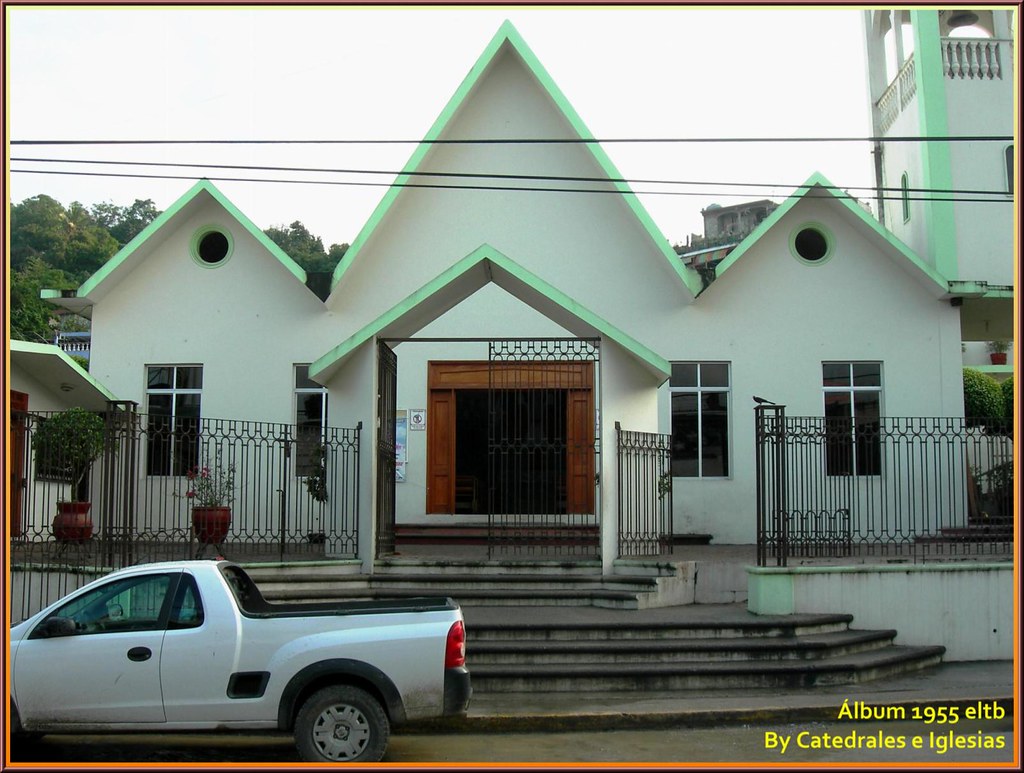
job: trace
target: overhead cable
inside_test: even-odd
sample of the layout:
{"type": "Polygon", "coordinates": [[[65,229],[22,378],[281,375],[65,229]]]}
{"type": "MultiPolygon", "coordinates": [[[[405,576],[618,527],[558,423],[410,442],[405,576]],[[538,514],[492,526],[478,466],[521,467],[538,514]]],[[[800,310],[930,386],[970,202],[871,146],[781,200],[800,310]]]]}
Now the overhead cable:
{"type": "Polygon", "coordinates": [[[952,136],[933,136],[808,137],[705,137],[683,138],[500,138],[436,139],[235,139],[42,139],[10,140],[10,145],[194,145],[202,144],[219,145],[308,145],[312,144],[335,145],[363,145],[367,144],[390,145],[469,145],[492,144],[611,144],[616,143],[659,144],[760,143],[811,143],[854,142],[877,143],[928,142],[1013,142],[1013,135],[970,135],[952,136]]]}
{"type": "MultiPolygon", "coordinates": [[[[160,167],[302,173],[432,177],[438,178],[563,182],[614,183],[657,185],[741,187],[746,188],[799,188],[804,184],[678,180],[608,177],[458,172],[376,170],[370,169],[247,165],[88,159],[12,157],[10,162],[160,167]]],[[[954,195],[1006,195],[1005,190],[945,189],[941,188],[906,188],[908,193],[934,193],[954,195]]],[[[827,185],[822,187],[831,190],[883,192],[904,192],[902,187],[853,186],[827,185]]]]}
{"type": "MultiPolygon", "coordinates": [[[[211,181],[226,182],[326,185],[361,187],[409,188],[448,190],[505,191],[560,193],[622,194],[686,196],[749,197],[749,193],[736,193],[697,191],[668,191],[662,190],[636,191],[617,188],[569,188],[470,184],[460,185],[437,183],[340,181],[336,180],[303,180],[291,179],[209,176],[204,178],[211,181]]],[[[195,180],[195,176],[183,175],[100,172],[11,169],[12,174],[38,174],[139,179],[195,180]]],[[[883,196],[873,196],[872,200],[997,203],[1002,199],[955,197],[883,196]]],[[[807,193],[808,198],[840,197],[858,202],[858,198],[832,188],[832,193],[821,194],[807,193]]],[[[796,189],[810,187],[805,185],[794,186],[796,189]]]]}

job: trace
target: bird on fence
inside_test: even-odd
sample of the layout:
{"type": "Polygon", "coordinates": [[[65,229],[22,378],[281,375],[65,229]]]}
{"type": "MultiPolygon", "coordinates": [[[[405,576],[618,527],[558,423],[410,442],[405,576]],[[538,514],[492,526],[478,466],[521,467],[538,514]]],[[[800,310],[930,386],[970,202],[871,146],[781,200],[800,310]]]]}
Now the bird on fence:
{"type": "Polygon", "coordinates": [[[776,405],[776,403],[774,402],[758,396],[751,396],[755,403],[762,404],[767,404],[776,405]]]}

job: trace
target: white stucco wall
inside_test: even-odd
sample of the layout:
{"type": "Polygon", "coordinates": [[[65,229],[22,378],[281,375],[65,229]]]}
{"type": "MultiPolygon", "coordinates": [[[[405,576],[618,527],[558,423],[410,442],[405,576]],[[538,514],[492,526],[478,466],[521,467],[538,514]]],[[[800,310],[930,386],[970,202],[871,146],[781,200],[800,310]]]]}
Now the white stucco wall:
{"type": "Polygon", "coordinates": [[[1014,569],[1011,563],[997,564],[963,562],[950,564],[890,566],[818,567],[749,569],[749,609],[759,614],[822,613],[848,613],[854,616],[852,627],[859,629],[897,629],[895,643],[901,645],[942,645],[946,647],[944,659],[948,661],[1009,660],[1014,657],[1014,569]]]}
{"type": "MultiPolygon", "coordinates": [[[[1010,192],[992,197],[965,195],[964,198],[980,198],[991,200],[982,202],[963,201],[954,205],[959,278],[1008,286],[1013,284],[1012,238],[1015,210],[1010,192]]],[[[1005,67],[1003,79],[945,79],[949,132],[951,136],[1001,135],[1012,136],[1014,132],[1012,67],[1005,67]]],[[[954,188],[965,191],[1008,191],[1004,151],[1009,142],[954,142],[949,144],[954,188]]],[[[1002,54],[1007,57],[1011,52],[1009,44],[1002,42],[1002,54]]]]}

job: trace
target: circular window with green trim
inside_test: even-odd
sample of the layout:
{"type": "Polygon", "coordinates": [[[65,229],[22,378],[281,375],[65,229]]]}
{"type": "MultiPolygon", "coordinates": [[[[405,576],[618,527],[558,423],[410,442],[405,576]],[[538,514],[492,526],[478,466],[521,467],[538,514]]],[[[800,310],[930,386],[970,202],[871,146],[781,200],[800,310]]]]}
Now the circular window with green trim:
{"type": "Polygon", "coordinates": [[[204,267],[213,267],[220,266],[228,260],[233,250],[233,241],[229,231],[218,226],[210,226],[200,229],[193,235],[190,246],[191,255],[198,264],[204,267]]]}
{"type": "Polygon", "coordinates": [[[830,231],[819,223],[804,223],[794,230],[790,237],[790,248],[793,255],[801,261],[811,265],[819,265],[827,261],[832,256],[834,249],[834,239],[830,231]]]}

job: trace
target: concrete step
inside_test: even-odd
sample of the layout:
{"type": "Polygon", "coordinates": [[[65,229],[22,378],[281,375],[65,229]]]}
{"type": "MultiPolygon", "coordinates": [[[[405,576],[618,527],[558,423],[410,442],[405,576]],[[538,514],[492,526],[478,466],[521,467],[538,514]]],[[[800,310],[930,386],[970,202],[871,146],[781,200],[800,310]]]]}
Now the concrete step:
{"type": "Polygon", "coordinates": [[[476,574],[456,574],[434,575],[377,573],[370,580],[370,586],[376,590],[421,588],[435,595],[439,592],[454,596],[464,591],[477,589],[482,585],[495,589],[505,589],[515,591],[534,589],[543,590],[578,590],[582,592],[597,590],[619,590],[639,592],[652,592],[658,589],[657,579],[653,577],[635,577],[624,575],[603,576],[588,574],[581,575],[563,574],[506,575],[495,577],[476,574]]]}
{"type": "Polygon", "coordinates": [[[475,691],[484,694],[502,692],[574,692],[770,688],[804,688],[818,686],[851,684],[883,678],[936,665],[941,661],[944,647],[890,647],[819,660],[777,660],[773,661],[652,663],[627,664],[587,663],[548,665],[475,665],[468,660],[475,691]]]}
{"type": "Polygon", "coordinates": [[[359,584],[305,585],[300,583],[274,584],[260,585],[264,598],[273,602],[302,602],[385,599],[390,598],[413,598],[428,595],[449,595],[463,607],[483,606],[488,607],[537,607],[592,606],[610,609],[634,610],[641,608],[637,592],[597,588],[584,590],[578,589],[549,589],[539,588],[517,589],[481,587],[447,593],[437,590],[431,592],[420,587],[404,588],[377,588],[368,583],[359,584]]]}
{"type": "Polygon", "coordinates": [[[846,632],[853,617],[847,614],[829,614],[774,616],[759,616],[748,614],[742,605],[690,605],[683,616],[673,609],[651,610],[666,614],[644,617],[627,615],[616,619],[559,619],[558,615],[539,610],[532,620],[526,611],[509,610],[505,617],[491,613],[485,609],[467,615],[467,635],[469,642],[559,643],[602,642],[681,641],[723,639],[756,641],[766,639],[818,636],[846,632]]]}
{"type": "Polygon", "coordinates": [[[487,562],[411,559],[388,559],[376,562],[373,575],[353,573],[350,567],[333,575],[320,566],[288,565],[246,567],[268,600],[278,602],[304,602],[359,599],[406,598],[417,596],[450,596],[464,606],[591,606],[615,609],[639,609],[657,605],[662,583],[668,581],[669,567],[630,575],[621,571],[602,577],[600,562],[533,561],[529,562],[487,562]]]}
{"type": "Polygon", "coordinates": [[[522,559],[486,559],[472,560],[448,558],[408,558],[397,556],[379,559],[374,562],[374,574],[445,575],[449,574],[494,577],[543,574],[548,576],[562,574],[573,576],[601,576],[602,566],[600,560],[522,559]]]}
{"type": "Polygon", "coordinates": [[[745,661],[818,660],[880,649],[891,646],[896,631],[848,631],[796,637],[667,639],[642,640],[540,641],[482,641],[471,635],[467,644],[467,653],[474,667],[497,665],[622,664],[706,662],[711,661],[736,663],[745,661]]]}

